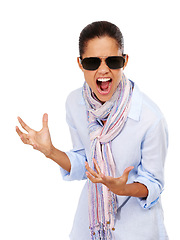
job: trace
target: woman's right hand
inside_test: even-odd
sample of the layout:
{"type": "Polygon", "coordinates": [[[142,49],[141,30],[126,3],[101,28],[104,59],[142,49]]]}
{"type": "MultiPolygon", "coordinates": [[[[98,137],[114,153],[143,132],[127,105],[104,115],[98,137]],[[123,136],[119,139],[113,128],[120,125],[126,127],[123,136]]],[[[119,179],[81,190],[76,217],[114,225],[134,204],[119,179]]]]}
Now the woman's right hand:
{"type": "Polygon", "coordinates": [[[36,131],[27,126],[19,116],[18,119],[18,120],[23,129],[28,133],[23,133],[16,125],[16,131],[24,144],[32,145],[34,149],[38,150],[44,154],[47,158],[50,155],[53,147],[51,140],[50,134],[48,126],[48,114],[45,113],[43,116],[43,126],[41,130],[40,131],[36,131]]]}

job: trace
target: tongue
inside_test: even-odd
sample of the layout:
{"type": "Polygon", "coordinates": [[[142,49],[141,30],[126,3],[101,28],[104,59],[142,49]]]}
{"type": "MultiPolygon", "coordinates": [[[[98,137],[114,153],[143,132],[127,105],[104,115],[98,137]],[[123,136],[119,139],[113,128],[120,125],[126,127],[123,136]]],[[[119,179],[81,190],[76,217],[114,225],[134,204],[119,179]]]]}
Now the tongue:
{"type": "Polygon", "coordinates": [[[101,82],[100,86],[101,90],[105,90],[108,89],[109,85],[109,81],[105,82],[101,82]]]}

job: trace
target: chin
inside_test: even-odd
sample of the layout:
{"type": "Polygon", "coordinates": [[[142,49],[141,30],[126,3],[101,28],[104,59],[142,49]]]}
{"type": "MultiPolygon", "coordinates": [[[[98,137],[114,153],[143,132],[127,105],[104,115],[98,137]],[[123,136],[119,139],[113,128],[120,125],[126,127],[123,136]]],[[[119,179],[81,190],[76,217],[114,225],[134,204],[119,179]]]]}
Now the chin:
{"type": "Polygon", "coordinates": [[[112,96],[112,94],[108,95],[108,96],[97,94],[95,94],[99,101],[103,103],[105,103],[105,102],[110,100],[112,96]]]}

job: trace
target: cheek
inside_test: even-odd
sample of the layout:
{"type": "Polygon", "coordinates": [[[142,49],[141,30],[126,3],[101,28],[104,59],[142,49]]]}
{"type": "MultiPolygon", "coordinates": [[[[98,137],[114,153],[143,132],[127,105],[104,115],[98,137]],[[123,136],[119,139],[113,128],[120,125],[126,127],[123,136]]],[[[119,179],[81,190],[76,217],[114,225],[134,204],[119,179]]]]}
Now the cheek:
{"type": "Polygon", "coordinates": [[[84,71],[84,76],[85,80],[90,87],[94,82],[94,73],[90,71],[84,71]]]}
{"type": "Polygon", "coordinates": [[[117,85],[118,85],[122,78],[122,73],[123,73],[122,69],[118,70],[114,70],[114,80],[116,81],[117,85]]]}

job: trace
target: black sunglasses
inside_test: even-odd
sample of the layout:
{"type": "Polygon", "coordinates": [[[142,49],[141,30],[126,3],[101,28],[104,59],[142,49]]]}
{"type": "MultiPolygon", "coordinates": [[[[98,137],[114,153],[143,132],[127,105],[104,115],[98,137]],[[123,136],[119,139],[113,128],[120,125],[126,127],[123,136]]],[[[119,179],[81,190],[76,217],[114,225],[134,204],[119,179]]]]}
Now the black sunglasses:
{"type": "Polygon", "coordinates": [[[125,54],[123,58],[123,56],[117,56],[101,57],[90,57],[82,59],[80,56],[81,62],[81,63],[84,69],[87,70],[93,71],[98,69],[101,64],[102,59],[105,58],[106,65],[111,69],[118,69],[123,67],[125,62],[125,54]]]}

